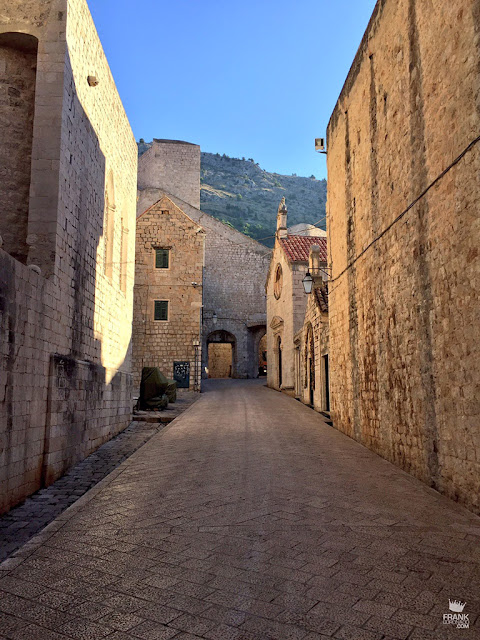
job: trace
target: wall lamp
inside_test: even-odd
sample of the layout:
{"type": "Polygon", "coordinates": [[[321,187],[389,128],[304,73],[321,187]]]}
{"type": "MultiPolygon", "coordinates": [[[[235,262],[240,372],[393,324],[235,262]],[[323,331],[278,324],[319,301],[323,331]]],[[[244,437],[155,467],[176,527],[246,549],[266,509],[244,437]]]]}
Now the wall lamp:
{"type": "Polygon", "coordinates": [[[304,289],[305,294],[310,294],[312,290],[313,283],[313,279],[309,271],[307,271],[302,281],[302,282],[304,289]]]}
{"type": "MultiPolygon", "coordinates": [[[[308,269],[302,281],[303,286],[305,294],[310,294],[312,291],[314,280],[314,278],[310,272],[308,269]]],[[[329,271],[327,267],[323,268],[311,269],[315,277],[321,276],[323,282],[327,282],[330,276],[329,271]]]]}
{"type": "Polygon", "coordinates": [[[325,149],[325,139],[323,138],[315,138],[315,151],[322,154],[327,154],[327,152],[325,149]]]}

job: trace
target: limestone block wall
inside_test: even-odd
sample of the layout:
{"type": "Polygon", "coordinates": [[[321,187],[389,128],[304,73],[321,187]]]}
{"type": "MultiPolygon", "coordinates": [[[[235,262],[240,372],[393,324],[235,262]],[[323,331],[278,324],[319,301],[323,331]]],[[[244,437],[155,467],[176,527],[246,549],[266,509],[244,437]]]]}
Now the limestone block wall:
{"type": "Polygon", "coordinates": [[[136,264],[133,328],[133,354],[134,392],[138,395],[143,367],[159,367],[167,377],[174,378],[174,361],[190,363],[190,389],[200,388],[200,353],[203,267],[205,233],[201,226],[192,220],[165,195],[137,219],[136,264]],[[155,268],[155,248],[169,249],[169,268],[155,268]],[[168,321],[154,320],[154,301],[168,301],[168,321]]]}
{"type": "Polygon", "coordinates": [[[154,139],[151,147],[139,158],[138,173],[138,188],[142,189],[154,186],[168,193],[175,195],[185,202],[198,209],[200,208],[200,146],[183,141],[154,139]]]}
{"type": "Polygon", "coordinates": [[[335,426],[433,487],[474,510],[480,512],[479,347],[477,332],[479,312],[479,242],[480,158],[477,143],[469,147],[480,131],[479,88],[479,2],[432,3],[413,0],[385,0],[378,2],[328,126],[328,229],[333,276],[330,291],[330,338],[332,413],[335,426]]]}
{"type": "Polygon", "coordinates": [[[320,411],[328,411],[327,390],[328,376],[325,358],[329,353],[329,332],[328,313],[321,310],[316,300],[315,293],[309,294],[305,315],[304,325],[294,338],[295,346],[297,351],[295,360],[296,374],[296,395],[303,403],[311,405],[310,383],[310,359],[313,359],[314,371],[313,402],[313,409],[320,411]]]}
{"type": "MultiPolygon", "coordinates": [[[[208,365],[208,339],[215,331],[227,331],[235,337],[234,362],[233,376],[241,378],[254,377],[258,376],[258,342],[265,329],[266,316],[265,281],[271,252],[259,243],[183,201],[174,194],[168,194],[169,198],[175,202],[185,213],[205,230],[205,262],[203,283],[202,360],[203,376],[208,365]],[[213,321],[214,311],[217,317],[216,325],[213,321]]],[[[137,214],[139,215],[149,206],[165,194],[161,189],[151,188],[139,189],[137,214]]]]}
{"type": "MultiPolygon", "coordinates": [[[[131,325],[133,301],[134,245],[137,150],[133,137],[85,0],[10,3],[2,9],[1,33],[26,33],[38,39],[38,47],[28,208],[26,263],[42,270],[38,274],[11,255],[7,243],[1,254],[0,322],[2,326],[0,374],[0,468],[0,509],[4,510],[57,476],[129,424],[131,413],[131,325]],[[97,77],[97,85],[88,82],[88,75],[97,77]],[[104,262],[108,252],[110,264],[104,262]]],[[[8,202],[12,185],[1,182],[0,198],[8,202]]],[[[1,139],[2,154],[11,140],[1,139]]]]}
{"type": "MultiPolygon", "coordinates": [[[[266,314],[266,303],[264,286],[270,254],[269,250],[258,243],[206,214],[202,214],[199,221],[206,230],[206,253],[204,279],[203,341],[205,346],[212,332],[222,330],[232,333],[236,339],[236,360],[232,376],[240,378],[258,377],[258,341],[265,330],[266,314]],[[217,323],[213,324],[213,311],[217,316],[217,323]]],[[[204,359],[203,365],[208,367],[208,361],[204,359]]]]}
{"type": "Polygon", "coordinates": [[[307,269],[307,263],[292,263],[286,257],[277,239],[272,256],[266,284],[267,306],[267,351],[268,355],[267,378],[267,385],[272,388],[281,389],[290,394],[295,396],[295,357],[294,336],[302,328],[307,302],[307,297],[304,292],[302,281],[307,269]],[[280,296],[277,300],[274,294],[274,282],[277,265],[282,268],[282,287],[280,296]],[[281,341],[282,375],[282,383],[279,387],[279,362],[278,343],[279,337],[281,341]]]}

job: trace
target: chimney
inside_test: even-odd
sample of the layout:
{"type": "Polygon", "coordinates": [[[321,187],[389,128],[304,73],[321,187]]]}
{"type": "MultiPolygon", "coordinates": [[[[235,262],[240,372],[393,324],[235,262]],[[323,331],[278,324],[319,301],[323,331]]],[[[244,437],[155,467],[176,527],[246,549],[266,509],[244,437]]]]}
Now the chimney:
{"type": "Polygon", "coordinates": [[[278,238],[287,238],[287,207],[285,201],[285,197],[282,197],[281,203],[278,208],[277,217],[277,234],[276,234],[278,238]]]}

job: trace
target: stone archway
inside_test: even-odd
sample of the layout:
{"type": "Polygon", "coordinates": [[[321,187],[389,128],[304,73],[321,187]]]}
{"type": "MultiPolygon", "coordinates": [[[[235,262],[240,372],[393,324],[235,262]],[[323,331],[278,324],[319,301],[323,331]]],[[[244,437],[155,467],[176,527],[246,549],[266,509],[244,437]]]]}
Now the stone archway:
{"type": "Polygon", "coordinates": [[[232,333],[222,330],[216,330],[209,334],[207,338],[207,366],[209,378],[236,378],[236,350],[237,342],[236,338],[232,333]]]}
{"type": "Polygon", "coordinates": [[[267,336],[265,332],[258,342],[258,366],[259,370],[258,375],[261,376],[266,376],[267,372],[267,336]]]}

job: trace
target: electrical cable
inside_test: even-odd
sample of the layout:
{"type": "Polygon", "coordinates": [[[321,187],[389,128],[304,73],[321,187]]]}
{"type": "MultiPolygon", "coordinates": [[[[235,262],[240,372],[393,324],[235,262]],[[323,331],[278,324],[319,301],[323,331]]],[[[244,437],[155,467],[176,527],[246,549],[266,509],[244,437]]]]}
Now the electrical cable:
{"type": "MultiPolygon", "coordinates": [[[[398,222],[436,185],[440,181],[480,140],[480,135],[473,139],[469,144],[433,181],[391,222],[388,226],[365,247],[336,277],[331,279],[329,283],[333,283],[338,280],[375,244],[398,222]]],[[[332,293],[336,288],[336,287],[329,292],[332,293]]]]}

